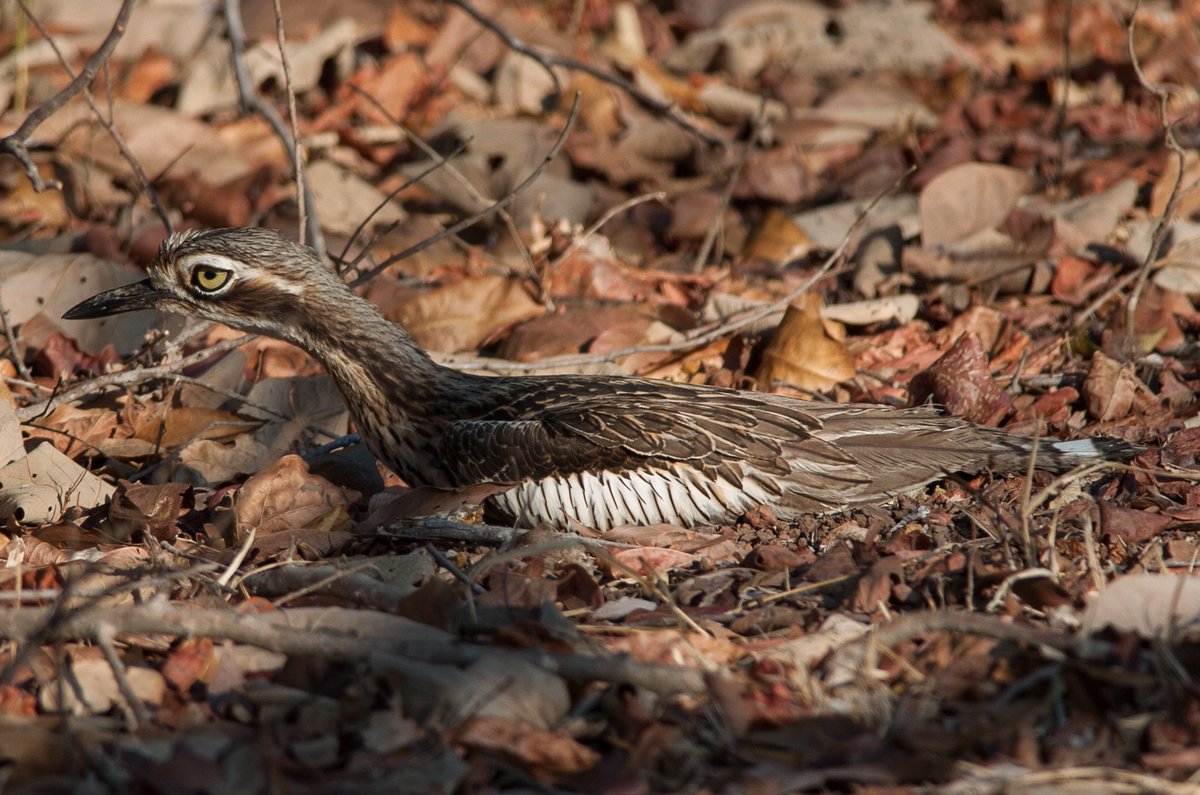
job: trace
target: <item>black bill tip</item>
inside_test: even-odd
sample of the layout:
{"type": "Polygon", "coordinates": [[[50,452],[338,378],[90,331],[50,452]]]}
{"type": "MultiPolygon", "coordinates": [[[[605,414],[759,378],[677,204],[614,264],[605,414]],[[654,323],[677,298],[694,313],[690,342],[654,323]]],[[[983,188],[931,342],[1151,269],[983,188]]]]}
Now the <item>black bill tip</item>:
{"type": "Polygon", "coordinates": [[[74,320],[97,318],[132,311],[152,309],[156,308],[160,300],[168,295],[166,292],[156,289],[148,279],[98,294],[79,303],[68,310],[62,315],[63,319],[74,320]]]}

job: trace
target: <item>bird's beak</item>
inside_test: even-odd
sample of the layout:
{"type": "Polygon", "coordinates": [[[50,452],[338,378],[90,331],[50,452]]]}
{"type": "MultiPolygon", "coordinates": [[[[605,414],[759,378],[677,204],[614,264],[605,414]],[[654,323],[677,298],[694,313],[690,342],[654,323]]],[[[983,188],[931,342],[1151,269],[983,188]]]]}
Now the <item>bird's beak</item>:
{"type": "Polygon", "coordinates": [[[83,301],[66,311],[62,317],[69,320],[76,320],[102,317],[130,311],[153,309],[157,307],[159,301],[169,296],[168,292],[156,289],[148,279],[104,292],[83,301]]]}

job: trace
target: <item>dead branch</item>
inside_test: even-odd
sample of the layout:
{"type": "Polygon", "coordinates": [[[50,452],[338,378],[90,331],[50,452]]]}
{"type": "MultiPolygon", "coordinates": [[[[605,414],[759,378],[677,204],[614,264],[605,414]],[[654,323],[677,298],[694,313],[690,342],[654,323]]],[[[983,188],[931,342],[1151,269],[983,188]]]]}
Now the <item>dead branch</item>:
{"type": "Polygon", "coordinates": [[[561,84],[552,67],[558,66],[587,74],[624,92],[649,111],[662,117],[692,135],[710,145],[724,148],[728,143],[720,137],[699,127],[683,115],[675,104],[664,102],[644,92],[628,80],[574,58],[537,51],[464,0],[448,0],[453,4],[472,17],[475,21],[495,34],[512,50],[532,59],[546,71],[553,83],[556,95],[562,95],[561,84]]]}
{"type": "Polygon", "coordinates": [[[449,519],[434,517],[428,517],[407,521],[402,524],[384,526],[368,534],[409,540],[432,541],[449,541],[470,543],[489,546],[504,546],[509,544],[524,532],[513,528],[482,524],[469,524],[449,519]]]}
{"type": "Polygon", "coordinates": [[[542,370],[549,367],[574,367],[611,362],[626,356],[643,353],[676,353],[700,348],[750,326],[771,315],[784,310],[797,298],[809,290],[844,260],[851,242],[879,202],[913,172],[911,167],[889,187],[874,197],[847,230],[839,244],[818,269],[799,285],[777,301],[749,310],[734,318],[703,331],[693,331],[676,342],[637,345],[606,353],[546,358],[533,363],[470,359],[445,361],[448,366],[466,370],[479,370],[498,373],[515,373],[542,370]]]}
{"type": "Polygon", "coordinates": [[[250,341],[254,337],[247,335],[221,342],[176,361],[152,367],[142,367],[96,377],[80,383],[60,393],[53,394],[44,400],[17,410],[16,415],[22,423],[48,414],[58,403],[72,403],[92,394],[116,387],[126,387],[161,379],[173,379],[182,370],[234,349],[250,341]]]}
{"type": "MultiPolygon", "coordinates": [[[[112,27],[100,46],[87,61],[84,68],[64,89],[32,111],[14,133],[0,140],[0,152],[8,153],[21,162],[28,177],[36,190],[40,192],[49,187],[57,189],[61,186],[44,182],[30,156],[27,146],[28,141],[37,127],[58,110],[71,98],[82,91],[107,61],[124,33],[135,0],[123,0],[122,4],[112,27]]],[[[18,0],[22,11],[36,26],[37,22],[24,0],[18,0]]]]}
{"type": "Polygon", "coordinates": [[[393,264],[428,248],[508,206],[530,186],[553,161],[560,151],[573,127],[579,113],[580,97],[577,93],[574,99],[567,119],[557,139],[540,164],[517,186],[508,194],[494,202],[488,207],[448,227],[424,240],[390,256],[378,265],[360,275],[350,283],[350,287],[356,287],[369,280],[393,264]]]}
{"type": "Polygon", "coordinates": [[[531,651],[515,652],[462,642],[428,626],[396,616],[339,608],[284,610],[269,614],[247,615],[232,609],[190,608],[157,600],[135,605],[65,613],[54,608],[29,607],[0,609],[0,637],[11,641],[48,643],[84,640],[98,642],[107,631],[116,635],[145,634],[230,640],[289,655],[310,655],[341,662],[369,662],[378,666],[402,665],[408,661],[466,666],[484,657],[519,660],[536,665],[574,682],[601,681],[629,685],[662,694],[702,694],[708,689],[705,674],[695,669],[644,664],[625,657],[592,656],[531,651]],[[385,634],[371,634],[372,623],[378,629],[379,620],[386,621],[385,634]]]}
{"type": "Polygon", "coordinates": [[[246,109],[262,116],[272,128],[284,147],[289,160],[297,170],[295,176],[299,192],[304,192],[303,205],[308,207],[307,228],[311,246],[323,259],[326,252],[323,231],[315,211],[315,203],[309,182],[298,172],[303,166],[292,138],[283,120],[274,107],[258,94],[257,89],[251,82],[245,60],[246,46],[245,31],[241,21],[240,0],[224,0],[224,10],[230,42],[230,55],[241,102],[246,109]]]}
{"type": "Polygon", "coordinates": [[[276,600],[276,604],[280,606],[291,600],[315,593],[347,601],[353,604],[389,612],[396,612],[415,589],[385,582],[359,571],[376,567],[370,562],[350,569],[329,565],[317,565],[309,566],[294,564],[248,573],[240,581],[253,593],[276,600]]]}
{"type": "MultiPolygon", "coordinates": [[[[438,168],[444,167],[449,175],[461,186],[474,201],[484,204],[490,200],[452,163],[453,158],[462,153],[470,144],[470,140],[463,141],[451,154],[443,157],[423,139],[407,127],[370,93],[352,83],[348,86],[367,101],[392,124],[396,126],[406,138],[435,163],[431,167],[422,171],[419,177],[413,178],[391,192],[360,224],[347,242],[342,254],[343,260],[350,246],[365,226],[383,206],[402,190],[438,168]]],[[[535,277],[539,277],[528,249],[521,237],[513,217],[504,208],[496,211],[514,244],[524,259],[529,273],[535,277]]],[[[355,264],[367,253],[369,247],[364,247],[355,264]]],[[[393,227],[399,223],[394,222],[388,227],[393,227]]],[[[553,307],[548,305],[547,309],[551,311],[553,307]]]]}
{"type": "Polygon", "coordinates": [[[978,635],[1028,646],[1048,648],[1068,656],[1088,660],[1100,658],[1109,652],[1110,644],[1084,637],[1077,637],[1049,629],[1014,623],[1002,617],[988,614],[945,611],[926,611],[903,615],[876,627],[863,638],[856,638],[834,651],[825,666],[827,670],[862,670],[876,667],[880,649],[889,649],[925,634],[936,632],[949,632],[978,635]]]}
{"type": "MultiPolygon", "coordinates": [[[[299,221],[298,228],[298,240],[303,245],[306,241],[306,228],[309,208],[306,172],[304,166],[306,154],[300,138],[295,94],[290,61],[287,52],[285,35],[282,16],[281,0],[274,0],[273,7],[275,17],[277,42],[283,71],[292,143],[293,171],[298,190],[297,200],[299,221]]],[[[320,255],[324,253],[324,247],[316,245],[318,239],[314,238],[314,247],[320,255]]]]}
{"type": "Polygon", "coordinates": [[[1134,47],[1134,35],[1137,15],[1141,6],[1141,0],[1136,0],[1127,28],[1127,48],[1131,63],[1140,85],[1158,99],[1159,124],[1162,128],[1165,144],[1175,155],[1177,173],[1161,218],[1155,219],[1150,245],[1140,266],[1126,305],[1124,348],[1128,356],[1134,357],[1138,354],[1135,324],[1135,314],[1142,293],[1149,278],[1153,263],[1160,254],[1160,249],[1166,237],[1183,193],[1182,186],[1185,173],[1186,155],[1175,135],[1175,124],[1169,118],[1169,106],[1172,90],[1171,86],[1151,84],[1143,71],[1134,47]]]}

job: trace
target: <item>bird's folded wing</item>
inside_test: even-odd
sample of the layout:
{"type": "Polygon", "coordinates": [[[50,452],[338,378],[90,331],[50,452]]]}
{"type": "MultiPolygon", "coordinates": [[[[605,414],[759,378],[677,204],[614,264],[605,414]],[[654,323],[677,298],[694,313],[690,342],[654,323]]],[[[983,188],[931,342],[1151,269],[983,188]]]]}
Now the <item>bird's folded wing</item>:
{"type": "Polygon", "coordinates": [[[853,459],[809,433],[820,423],[802,412],[764,403],[747,396],[725,402],[672,400],[657,395],[642,401],[639,396],[592,396],[540,406],[534,419],[486,418],[456,422],[443,433],[440,448],[444,464],[465,480],[494,480],[513,481],[583,471],[627,471],[639,468],[685,464],[705,472],[735,477],[729,469],[745,463],[761,474],[785,477],[793,470],[787,459],[806,451],[837,469],[853,464],[853,459]]]}

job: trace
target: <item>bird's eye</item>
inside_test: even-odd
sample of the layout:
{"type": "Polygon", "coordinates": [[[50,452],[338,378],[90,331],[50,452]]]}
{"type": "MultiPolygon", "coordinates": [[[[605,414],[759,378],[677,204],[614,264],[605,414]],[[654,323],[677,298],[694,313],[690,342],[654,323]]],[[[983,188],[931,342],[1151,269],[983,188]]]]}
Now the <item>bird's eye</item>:
{"type": "Polygon", "coordinates": [[[192,271],[191,284],[202,291],[211,293],[219,290],[227,284],[231,275],[230,271],[210,266],[200,265],[192,271]]]}

